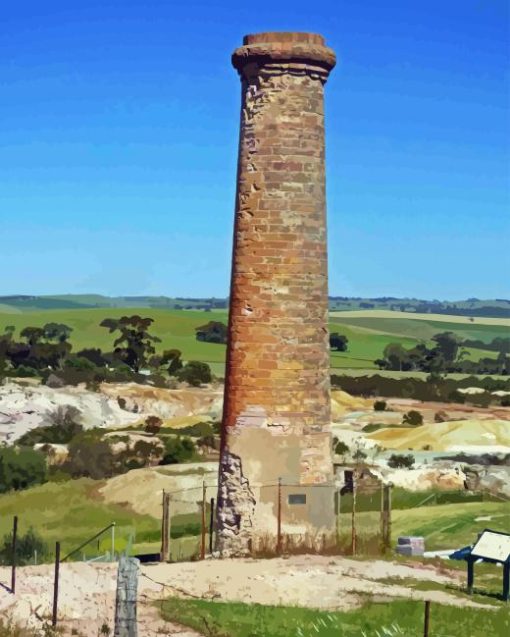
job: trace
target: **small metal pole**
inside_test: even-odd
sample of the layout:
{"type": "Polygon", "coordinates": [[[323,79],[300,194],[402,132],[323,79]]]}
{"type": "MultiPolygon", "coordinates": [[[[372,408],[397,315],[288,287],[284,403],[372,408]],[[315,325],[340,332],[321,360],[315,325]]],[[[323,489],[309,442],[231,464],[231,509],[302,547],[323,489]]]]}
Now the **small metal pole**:
{"type": "Polygon", "coordinates": [[[111,561],[115,561],[115,522],[112,522],[111,533],[111,561]]]}
{"type": "Polygon", "coordinates": [[[14,516],[13,520],[12,541],[12,559],[11,582],[11,590],[12,594],[15,594],[16,582],[16,570],[17,548],[17,540],[18,520],[18,516],[14,516]]]}
{"type": "Polygon", "coordinates": [[[467,592],[471,595],[473,591],[474,577],[474,562],[472,559],[468,559],[467,564],[467,592]]]}
{"type": "Polygon", "coordinates": [[[56,628],[57,622],[58,598],[59,586],[59,578],[60,556],[60,542],[56,542],[55,557],[54,584],[53,602],[52,619],[52,626],[56,628]]]}
{"type": "Polygon", "coordinates": [[[430,612],[430,606],[431,602],[429,601],[425,601],[425,605],[424,626],[424,637],[429,637],[430,612]]]}
{"type": "Polygon", "coordinates": [[[281,476],[278,480],[278,489],[277,512],[277,553],[281,554],[282,537],[281,528],[282,499],[282,481],[281,476]]]}
{"type": "Polygon", "coordinates": [[[510,601],[510,563],[507,559],[503,566],[503,589],[502,593],[504,601],[510,601]]]}
{"type": "Polygon", "coordinates": [[[209,553],[212,554],[213,550],[213,544],[214,522],[214,515],[215,499],[211,497],[210,502],[210,510],[209,533],[209,553]]]}
{"type": "Polygon", "coordinates": [[[201,548],[200,559],[203,560],[205,559],[206,539],[206,488],[205,481],[203,481],[202,498],[201,524],[201,548]]]}

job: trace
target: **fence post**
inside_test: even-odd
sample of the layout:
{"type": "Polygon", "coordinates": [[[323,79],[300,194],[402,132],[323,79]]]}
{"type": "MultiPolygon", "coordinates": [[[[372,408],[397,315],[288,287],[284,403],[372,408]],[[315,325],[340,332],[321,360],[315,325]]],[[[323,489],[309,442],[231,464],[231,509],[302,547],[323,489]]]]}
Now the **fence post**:
{"type": "Polygon", "coordinates": [[[385,553],[391,548],[391,484],[382,486],[381,505],[381,528],[383,553],[385,553]]]}
{"type": "Polygon", "coordinates": [[[341,520],[340,518],[341,512],[341,494],[340,490],[336,490],[335,494],[336,496],[336,523],[335,527],[336,535],[336,542],[338,548],[340,545],[341,520]]]}
{"type": "Polygon", "coordinates": [[[60,542],[56,542],[55,551],[54,583],[53,599],[52,618],[52,626],[56,628],[57,622],[58,604],[59,582],[60,556],[60,542]]]}
{"type": "Polygon", "coordinates": [[[17,540],[18,520],[18,516],[14,516],[13,520],[12,541],[12,558],[11,581],[11,593],[15,595],[16,581],[16,569],[17,547],[17,540]]]}
{"type": "Polygon", "coordinates": [[[351,530],[351,552],[353,556],[356,554],[356,506],[357,484],[357,471],[354,471],[353,478],[352,504],[351,530]]]}
{"type": "Polygon", "coordinates": [[[111,533],[111,561],[115,561],[115,522],[112,522],[111,533]]]}
{"type": "Polygon", "coordinates": [[[424,637],[429,637],[430,612],[430,606],[431,602],[429,601],[425,601],[425,605],[424,626],[424,637]]]}
{"type": "Polygon", "coordinates": [[[169,561],[169,546],[170,524],[169,518],[170,508],[170,494],[167,494],[163,489],[163,497],[162,504],[163,508],[162,515],[162,528],[161,532],[162,536],[161,547],[161,553],[160,558],[163,563],[169,561]]]}
{"type": "Polygon", "coordinates": [[[278,480],[277,510],[277,554],[280,555],[281,553],[282,540],[281,525],[282,501],[282,481],[281,476],[278,480]]]}
{"type": "Polygon", "coordinates": [[[139,560],[121,555],[118,565],[117,585],[116,596],[114,637],[137,637],[137,590],[139,566],[139,560]]]}
{"type": "Polygon", "coordinates": [[[214,522],[214,515],[215,499],[211,497],[210,502],[210,510],[209,533],[209,553],[212,554],[213,552],[213,544],[214,522]]]}
{"type": "Polygon", "coordinates": [[[205,481],[203,481],[202,494],[201,520],[201,544],[200,559],[203,560],[205,559],[206,539],[206,488],[205,481]]]}

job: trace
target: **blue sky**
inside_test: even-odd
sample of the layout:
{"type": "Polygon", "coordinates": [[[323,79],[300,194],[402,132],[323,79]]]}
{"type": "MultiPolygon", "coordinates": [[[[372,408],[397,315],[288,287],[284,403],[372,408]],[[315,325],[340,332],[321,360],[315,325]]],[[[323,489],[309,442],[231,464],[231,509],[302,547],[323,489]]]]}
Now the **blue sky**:
{"type": "Polygon", "coordinates": [[[245,2],[136,0],[21,1],[4,4],[0,24],[0,294],[87,293],[226,297],[229,282],[240,97],[240,84],[229,57],[246,33],[270,30],[319,31],[340,59],[326,87],[327,168],[330,294],[374,296],[386,295],[444,299],[510,297],[510,234],[509,3],[505,0],[394,0],[245,2]]]}

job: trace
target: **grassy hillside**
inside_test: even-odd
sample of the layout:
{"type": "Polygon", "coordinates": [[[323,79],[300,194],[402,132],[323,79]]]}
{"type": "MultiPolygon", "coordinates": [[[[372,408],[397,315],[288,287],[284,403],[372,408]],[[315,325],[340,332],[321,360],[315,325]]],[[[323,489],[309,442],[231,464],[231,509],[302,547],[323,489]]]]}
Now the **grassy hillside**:
{"type": "MultiPolygon", "coordinates": [[[[0,305],[0,332],[8,325],[14,325],[18,331],[28,326],[41,326],[48,322],[62,322],[73,328],[71,339],[74,351],[87,347],[99,347],[104,350],[110,350],[114,339],[107,329],[100,327],[100,322],[107,317],[117,318],[126,314],[138,314],[152,317],[154,321],[152,332],[162,340],[161,349],[177,348],[182,351],[185,360],[201,360],[209,363],[216,374],[222,374],[225,357],[225,346],[197,341],[195,337],[195,328],[212,320],[227,322],[227,311],[174,310],[150,308],[109,308],[53,309],[18,312],[6,311],[0,305]]],[[[331,352],[331,364],[333,368],[350,369],[377,369],[373,361],[381,356],[387,343],[397,342],[408,348],[423,340],[429,342],[431,337],[438,332],[450,330],[465,338],[476,339],[487,342],[498,336],[507,336],[510,332],[510,319],[479,319],[472,323],[463,318],[458,321],[451,317],[443,317],[439,320],[408,315],[393,318],[368,310],[364,312],[331,313],[330,331],[343,333],[349,340],[348,352],[331,352]]],[[[496,356],[494,352],[473,349],[469,351],[473,360],[488,356],[496,356]]]]}

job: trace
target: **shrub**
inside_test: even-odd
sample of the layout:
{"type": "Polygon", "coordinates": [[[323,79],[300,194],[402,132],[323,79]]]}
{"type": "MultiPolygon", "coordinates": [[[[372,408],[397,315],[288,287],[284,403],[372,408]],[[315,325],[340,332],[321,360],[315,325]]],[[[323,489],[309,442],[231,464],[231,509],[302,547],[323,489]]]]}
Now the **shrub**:
{"type": "Polygon", "coordinates": [[[154,435],[158,434],[163,424],[163,420],[156,416],[151,415],[146,418],[145,422],[145,426],[144,428],[145,432],[154,435]]]}
{"type": "Polygon", "coordinates": [[[385,411],[387,407],[387,402],[383,400],[376,400],[373,405],[374,411],[385,411]]]}
{"type": "MultiPolygon", "coordinates": [[[[37,550],[38,560],[44,559],[48,552],[48,548],[45,542],[36,533],[31,527],[26,534],[17,536],[16,557],[16,561],[18,565],[23,566],[32,563],[35,551],[37,550]]],[[[13,557],[12,550],[12,532],[3,537],[2,543],[0,546],[0,563],[11,566],[13,557]]]]}
{"type": "Polygon", "coordinates": [[[445,411],[441,410],[437,412],[436,412],[434,416],[434,422],[436,423],[440,423],[444,422],[448,420],[448,415],[445,411]]]}
{"type": "Polygon", "coordinates": [[[388,461],[388,466],[392,468],[405,468],[410,469],[414,466],[415,460],[414,456],[411,454],[406,455],[402,454],[392,454],[388,461]]]}
{"type": "Polygon", "coordinates": [[[65,405],[58,407],[56,411],[49,415],[47,418],[52,424],[38,427],[29,431],[18,440],[18,444],[22,446],[32,446],[38,443],[44,443],[67,444],[77,435],[83,431],[83,426],[76,421],[81,416],[81,412],[73,406],[65,405]]]}
{"type": "Polygon", "coordinates": [[[0,493],[4,493],[10,490],[21,490],[47,481],[48,470],[45,455],[39,452],[31,449],[9,448],[0,449],[0,493]]]}
{"type": "Polygon", "coordinates": [[[171,436],[165,439],[164,444],[164,451],[162,460],[160,462],[161,465],[174,464],[182,463],[190,460],[194,458],[196,452],[193,442],[190,438],[183,437],[185,438],[171,436]]]}
{"type": "Polygon", "coordinates": [[[116,474],[115,459],[114,454],[108,442],[102,439],[102,431],[93,429],[82,433],[75,437],[69,444],[69,456],[62,468],[69,472],[72,477],[89,477],[93,479],[101,479],[111,477],[116,474]]]}
{"type": "Polygon", "coordinates": [[[402,423],[412,426],[419,426],[423,424],[423,417],[421,413],[415,410],[411,410],[403,415],[402,423]]]}
{"type": "Polygon", "coordinates": [[[204,383],[210,383],[212,380],[212,376],[210,368],[208,364],[200,361],[189,361],[177,374],[179,380],[184,381],[191,385],[197,387],[204,383]]]}
{"type": "Polygon", "coordinates": [[[343,455],[348,454],[350,450],[347,444],[344,442],[337,439],[334,439],[333,443],[334,443],[333,449],[335,454],[339,455],[343,455]]]}
{"type": "Polygon", "coordinates": [[[501,406],[504,407],[510,407],[510,396],[506,396],[501,399],[501,406]]]}

